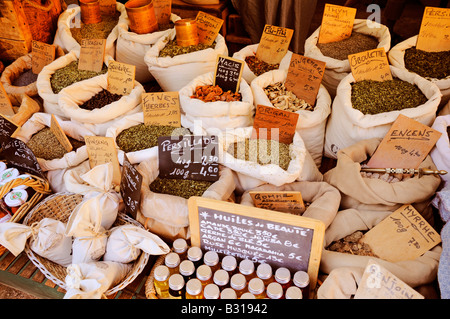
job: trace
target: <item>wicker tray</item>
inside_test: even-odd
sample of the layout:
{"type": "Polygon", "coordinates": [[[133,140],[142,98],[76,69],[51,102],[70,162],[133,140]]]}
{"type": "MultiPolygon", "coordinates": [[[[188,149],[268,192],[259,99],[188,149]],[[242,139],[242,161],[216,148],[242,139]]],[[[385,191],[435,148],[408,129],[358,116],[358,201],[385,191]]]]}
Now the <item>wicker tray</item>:
{"type": "MultiPolygon", "coordinates": [[[[82,200],[82,195],[70,193],[56,193],[46,198],[30,211],[28,215],[24,218],[23,224],[28,225],[38,222],[44,218],[52,218],[63,222],[67,222],[73,210],[82,200]]],[[[43,273],[45,277],[67,291],[65,282],[66,272],[66,267],[60,265],[50,261],[34,253],[30,248],[28,241],[25,247],[25,251],[28,257],[37,268],[43,273]]],[[[107,296],[115,293],[123,289],[134,280],[142,272],[148,261],[150,255],[142,251],[139,257],[133,262],[131,270],[121,282],[107,290],[104,294],[107,296]]],[[[144,228],[140,223],[124,214],[119,213],[117,218],[112,227],[126,224],[130,224],[144,228]]]]}
{"type": "Polygon", "coordinates": [[[155,262],[147,279],[145,285],[145,294],[147,299],[159,299],[156,292],[154,285],[154,275],[155,269],[159,266],[164,264],[165,256],[167,255],[160,255],[155,262]]]}

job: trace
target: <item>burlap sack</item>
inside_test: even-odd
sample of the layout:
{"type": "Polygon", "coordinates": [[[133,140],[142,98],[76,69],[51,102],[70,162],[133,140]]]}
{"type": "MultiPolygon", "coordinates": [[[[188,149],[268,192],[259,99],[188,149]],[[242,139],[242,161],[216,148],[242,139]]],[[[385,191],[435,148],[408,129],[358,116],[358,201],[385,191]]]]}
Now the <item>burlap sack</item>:
{"type": "MultiPolygon", "coordinates": [[[[433,214],[428,204],[440,184],[440,177],[432,175],[425,175],[420,178],[416,175],[412,178],[401,181],[390,183],[381,179],[369,178],[363,178],[360,173],[361,163],[372,156],[382,139],[373,139],[363,140],[351,146],[339,151],[337,161],[336,167],[330,170],[324,174],[324,180],[338,189],[341,193],[342,198],[341,203],[341,209],[353,208],[362,211],[371,211],[375,214],[380,214],[394,211],[405,204],[412,204],[432,226],[433,224],[433,214]]],[[[430,157],[429,155],[421,164],[418,168],[424,168],[437,169],[430,157]]]]}
{"type": "Polygon", "coordinates": [[[16,124],[20,126],[24,125],[34,114],[41,111],[42,106],[37,100],[30,97],[24,93],[17,94],[13,93],[14,94],[8,94],[8,98],[9,98],[15,112],[15,114],[10,116],[4,116],[16,124]]]}
{"type": "Polygon", "coordinates": [[[254,207],[253,201],[249,193],[251,191],[299,191],[304,202],[310,203],[310,204],[301,216],[320,220],[324,223],[326,228],[332,223],[338,211],[341,197],[339,191],[335,188],[327,183],[323,182],[314,182],[302,181],[282,185],[278,187],[269,184],[263,185],[245,192],[244,193],[241,198],[241,205],[254,207]]]}

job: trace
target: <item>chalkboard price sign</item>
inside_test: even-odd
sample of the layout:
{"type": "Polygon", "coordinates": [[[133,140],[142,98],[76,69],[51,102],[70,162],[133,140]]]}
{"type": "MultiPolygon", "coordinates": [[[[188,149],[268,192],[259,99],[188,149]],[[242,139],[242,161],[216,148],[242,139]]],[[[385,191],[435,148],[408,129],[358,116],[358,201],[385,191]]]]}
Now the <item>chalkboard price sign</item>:
{"type": "Polygon", "coordinates": [[[191,244],[206,250],[212,250],[222,255],[230,255],[240,259],[250,259],[257,263],[267,263],[275,267],[287,267],[292,273],[298,270],[308,271],[312,287],[316,285],[323,244],[325,225],[319,220],[278,212],[221,201],[199,197],[190,197],[189,202],[189,223],[191,231],[191,244]]]}
{"type": "Polygon", "coordinates": [[[120,188],[121,195],[123,199],[126,211],[134,218],[136,219],[141,197],[140,191],[142,183],[142,176],[134,166],[130,162],[125,153],[122,168],[122,174],[120,188]]]}
{"type": "Polygon", "coordinates": [[[34,154],[26,145],[23,141],[14,138],[10,138],[8,142],[2,145],[2,151],[0,154],[2,158],[6,159],[6,163],[8,167],[12,167],[17,168],[20,172],[24,172],[46,179],[46,178],[34,154]]]}
{"type": "Polygon", "coordinates": [[[234,93],[238,93],[243,69],[244,61],[235,59],[228,57],[219,55],[217,58],[215,74],[215,81],[214,85],[218,85],[223,91],[230,91],[234,93]]]}
{"type": "Polygon", "coordinates": [[[19,127],[19,126],[15,124],[0,114],[0,146],[1,148],[1,144],[8,142],[10,138],[19,127]]]}
{"type": "Polygon", "coordinates": [[[218,140],[217,136],[200,136],[188,135],[186,136],[166,136],[158,137],[159,174],[161,178],[196,180],[209,181],[217,181],[219,177],[218,150],[218,140]]]}

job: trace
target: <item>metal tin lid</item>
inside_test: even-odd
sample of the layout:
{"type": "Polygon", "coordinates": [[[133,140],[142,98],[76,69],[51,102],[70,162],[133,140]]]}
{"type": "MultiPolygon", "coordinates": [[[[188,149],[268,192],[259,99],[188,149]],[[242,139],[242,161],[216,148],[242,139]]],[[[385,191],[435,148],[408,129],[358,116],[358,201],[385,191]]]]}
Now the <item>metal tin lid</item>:
{"type": "Polygon", "coordinates": [[[186,285],[186,292],[191,295],[194,296],[200,294],[202,291],[202,285],[200,281],[200,280],[194,278],[189,280],[186,285]]]}
{"type": "Polygon", "coordinates": [[[219,299],[220,295],[220,291],[219,287],[215,284],[210,284],[206,285],[203,292],[205,300],[206,299],[219,299]]]}
{"type": "Polygon", "coordinates": [[[293,279],[293,284],[300,288],[305,288],[310,283],[310,279],[308,273],[304,271],[298,271],[294,274],[293,279]]]}
{"type": "Polygon", "coordinates": [[[235,291],[231,288],[225,288],[220,294],[220,299],[237,299],[237,295],[235,291]]]}
{"type": "Polygon", "coordinates": [[[269,279],[272,275],[272,268],[269,264],[265,263],[261,263],[257,268],[256,272],[258,277],[264,280],[265,279],[269,279]]]}
{"type": "Polygon", "coordinates": [[[248,288],[249,292],[256,295],[263,293],[265,288],[263,281],[259,278],[253,278],[249,281],[248,288]]]}
{"type": "Polygon", "coordinates": [[[256,297],[251,293],[247,292],[243,294],[242,294],[240,298],[241,299],[256,299],[256,297]]]}
{"type": "Polygon", "coordinates": [[[202,251],[199,247],[193,246],[189,248],[187,254],[188,259],[194,262],[201,260],[201,259],[203,255],[202,251]]]}
{"type": "Polygon", "coordinates": [[[283,295],[283,291],[282,287],[279,283],[275,282],[271,282],[267,287],[267,296],[271,299],[280,299],[283,295]]]}
{"type": "Polygon", "coordinates": [[[26,202],[28,198],[28,193],[24,190],[15,190],[11,191],[5,195],[4,200],[5,204],[10,207],[16,207],[20,206],[26,202]]]}
{"type": "Polygon", "coordinates": [[[165,265],[170,268],[174,268],[178,266],[180,263],[180,258],[178,254],[173,252],[172,252],[168,254],[167,254],[165,258],[165,265]]]}
{"type": "Polygon", "coordinates": [[[196,277],[200,280],[204,281],[210,279],[212,276],[212,271],[210,267],[206,265],[202,265],[198,267],[196,273],[196,277]]]}
{"type": "Polygon", "coordinates": [[[192,275],[195,271],[195,267],[192,261],[188,260],[184,260],[180,263],[179,267],[179,271],[181,275],[186,276],[192,275]]]}
{"type": "Polygon", "coordinates": [[[170,274],[168,267],[163,265],[159,265],[161,266],[156,267],[154,272],[154,276],[155,280],[160,281],[164,281],[168,279],[170,274]]]}
{"type": "Polygon", "coordinates": [[[204,254],[204,263],[209,266],[214,266],[219,262],[219,258],[218,254],[214,251],[209,251],[204,254]]]}
{"type": "Polygon", "coordinates": [[[246,284],[246,280],[244,275],[240,274],[234,274],[231,278],[230,283],[231,287],[236,290],[241,290],[245,288],[246,284]]]}
{"type": "Polygon", "coordinates": [[[302,293],[301,289],[295,286],[290,286],[286,291],[285,295],[285,299],[302,299],[302,293]]]}
{"type": "Polygon", "coordinates": [[[174,252],[179,253],[177,254],[184,253],[188,248],[188,246],[186,240],[182,238],[178,238],[173,242],[173,246],[174,252]]]}
{"type": "Polygon", "coordinates": [[[179,274],[174,274],[170,276],[169,281],[169,288],[173,290],[179,290],[183,288],[185,283],[184,278],[179,274]]]}
{"type": "Polygon", "coordinates": [[[229,280],[229,276],[228,272],[222,269],[219,269],[214,273],[213,280],[216,285],[220,286],[224,286],[228,284],[229,280]]]}
{"type": "Polygon", "coordinates": [[[281,267],[277,269],[275,273],[275,280],[280,283],[283,284],[285,284],[289,282],[291,278],[291,276],[290,272],[287,268],[283,267],[281,267]]]}
{"type": "Polygon", "coordinates": [[[247,275],[252,274],[254,271],[254,262],[248,259],[245,259],[241,261],[239,265],[239,270],[242,274],[247,275]]]}
{"type": "Polygon", "coordinates": [[[231,271],[235,270],[237,266],[237,262],[235,257],[231,256],[226,256],[222,259],[222,263],[221,264],[223,269],[227,271],[231,271]]]}
{"type": "Polygon", "coordinates": [[[3,185],[9,181],[19,176],[19,171],[15,168],[6,168],[0,175],[0,186],[3,185]]]}

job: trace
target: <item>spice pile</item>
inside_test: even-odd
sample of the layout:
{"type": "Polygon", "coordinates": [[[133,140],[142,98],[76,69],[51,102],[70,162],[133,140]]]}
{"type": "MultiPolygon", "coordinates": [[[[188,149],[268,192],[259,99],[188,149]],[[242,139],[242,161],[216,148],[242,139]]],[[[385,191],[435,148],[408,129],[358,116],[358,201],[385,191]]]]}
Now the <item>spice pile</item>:
{"type": "Polygon", "coordinates": [[[225,92],[217,85],[216,86],[210,85],[204,85],[202,86],[197,86],[191,98],[201,99],[204,102],[208,102],[224,101],[226,102],[239,101],[243,100],[240,93],[234,93],[229,90],[225,92]]]}
{"type": "Polygon", "coordinates": [[[331,251],[342,253],[349,253],[354,255],[378,257],[372,251],[369,245],[360,241],[364,234],[360,231],[356,231],[356,232],[330,244],[327,249],[331,251]]]}
{"type": "Polygon", "coordinates": [[[286,89],[283,82],[278,82],[264,88],[265,93],[274,107],[279,109],[288,111],[295,112],[299,110],[304,110],[313,111],[315,107],[310,105],[305,101],[297,97],[294,93],[286,89]]]}
{"type": "MultiPolygon", "coordinates": [[[[33,135],[27,144],[26,144],[34,154],[37,158],[41,158],[46,160],[50,160],[62,158],[67,152],[66,150],[60,143],[49,127],[46,127],[33,135]]],[[[85,144],[84,141],[79,141],[67,135],[67,137],[72,146],[74,151],[85,144]]]]}
{"type": "Polygon", "coordinates": [[[162,126],[152,125],[138,124],[122,131],[116,138],[116,142],[119,148],[126,153],[133,152],[154,147],[158,145],[158,136],[184,135],[190,135],[191,133],[188,129],[184,128],[177,128],[170,126],[162,126]]]}
{"type": "Polygon", "coordinates": [[[70,30],[73,38],[80,44],[82,39],[106,39],[117,24],[120,16],[120,12],[116,11],[114,15],[102,15],[102,21],[98,23],[87,24],[81,23],[81,28],[71,28],[70,30]]]}
{"type": "Polygon", "coordinates": [[[442,79],[450,76],[450,51],[432,52],[428,52],[416,49],[417,48],[413,47],[405,50],[404,61],[406,69],[419,75],[423,77],[428,78],[442,79]]]}
{"type": "Polygon", "coordinates": [[[171,179],[161,178],[157,177],[150,185],[150,189],[152,192],[171,195],[178,196],[183,198],[188,199],[193,196],[202,196],[205,191],[213,184],[213,182],[207,181],[188,180],[180,179],[171,179]]]}
{"type": "Polygon", "coordinates": [[[61,68],[55,71],[52,75],[50,79],[51,86],[54,94],[56,94],[66,87],[77,82],[91,78],[98,75],[106,73],[108,70],[107,66],[104,64],[101,71],[97,72],[84,70],[78,70],[78,59],[61,68]]]}
{"type": "Polygon", "coordinates": [[[339,41],[327,43],[317,43],[317,47],[319,48],[323,55],[339,60],[347,60],[349,55],[369,50],[376,49],[378,45],[379,41],[376,37],[353,31],[349,38],[339,41]]]}
{"type": "Polygon", "coordinates": [[[236,158],[247,161],[255,162],[261,165],[275,164],[284,170],[288,170],[287,169],[291,160],[290,156],[289,145],[284,143],[280,143],[274,140],[260,139],[245,139],[244,141],[236,142],[229,145],[227,152],[236,158]]]}
{"type": "Polygon", "coordinates": [[[211,48],[215,48],[216,44],[214,41],[212,45],[208,45],[201,43],[200,43],[196,45],[184,46],[179,46],[177,43],[176,37],[174,40],[169,40],[167,44],[165,46],[159,53],[159,57],[173,57],[179,55],[190,53],[211,48]]]}
{"type": "Polygon", "coordinates": [[[270,64],[263,61],[259,59],[255,56],[247,56],[246,58],[245,56],[245,61],[250,70],[257,76],[258,76],[269,71],[278,69],[279,68],[279,64],[270,64]]]}
{"type": "Polygon", "coordinates": [[[12,83],[13,86],[18,86],[18,87],[22,86],[26,86],[37,81],[38,74],[34,74],[32,71],[32,69],[29,69],[19,75],[12,83]]]}
{"type": "Polygon", "coordinates": [[[90,110],[101,108],[107,105],[119,100],[122,96],[123,95],[111,93],[107,90],[103,89],[103,90],[96,94],[90,99],[85,102],[81,105],[79,107],[83,109],[90,110]]]}
{"type": "Polygon", "coordinates": [[[395,78],[392,80],[381,81],[365,80],[352,83],[351,101],[353,108],[358,110],[365,114],[376,114],[409,108],[414,108],[427,102],[427,98],[417,86],[406,81],[395,78]]]}

